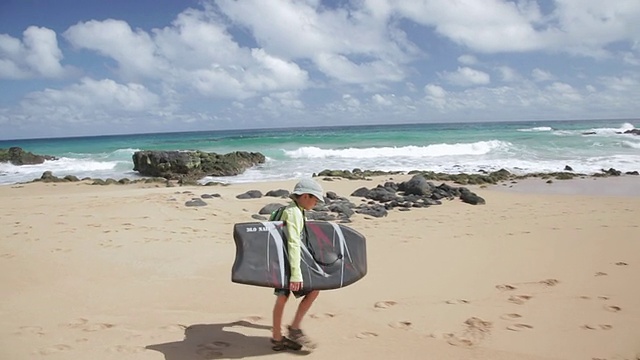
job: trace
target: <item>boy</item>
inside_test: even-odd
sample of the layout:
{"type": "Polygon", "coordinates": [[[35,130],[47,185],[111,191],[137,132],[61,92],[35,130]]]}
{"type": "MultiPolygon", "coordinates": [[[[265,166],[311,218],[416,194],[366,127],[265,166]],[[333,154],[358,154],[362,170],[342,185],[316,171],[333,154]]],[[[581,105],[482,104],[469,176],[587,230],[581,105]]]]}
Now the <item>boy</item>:
{"type": "Polygon", "coordinates": [[[288,258],[290,266],[289,289],[275,289],[274,293],[277,297],[273,310],[272,349],[278,351],[288,349],[298,350],[303,347],[307,349],[313,349],[317,346],[309,337],[304,334],[300,328],[301,321],[319,294],[319,290],[303,290],[303,281],[300,264],[301,255],[300,246],[305,234],[304,225],[304,210],[312,210],[318,202],[323,202],[323,191],[321,186],[312,179],[303,179],[296,184],[291,195],[293,202],[285,208],[279,220],[284,221],[287,240],[288,258]],[[288,327],[288,338],[283,335],[281,329],[284,308],[291,292],[297,298],[302,297],[292,323],[288,327]]]}

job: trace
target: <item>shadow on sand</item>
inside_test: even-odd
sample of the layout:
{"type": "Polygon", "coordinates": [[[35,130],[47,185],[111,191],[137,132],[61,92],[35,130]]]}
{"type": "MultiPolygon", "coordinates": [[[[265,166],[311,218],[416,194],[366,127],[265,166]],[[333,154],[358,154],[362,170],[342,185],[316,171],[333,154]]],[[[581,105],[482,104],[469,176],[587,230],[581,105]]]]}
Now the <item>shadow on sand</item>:
{"type": "MultiPolygon", "coordinates": [[[[184,333],[184,339],[180,341],[150,345],[145,348],[163,353],[166,360],[191,360],[214,359],[234,359],[273,354],[270,342],[270,336],[249,336],[233,331],[233,327],[244,327],[263,330],[271,330],[270,326],[255,324],[245,321],[236,321],[236,322],[217,324],[197,324],[186,327],[184,333]]],[[[294,353],[302,355],[307,353],[298,351],[294,353]]]]}

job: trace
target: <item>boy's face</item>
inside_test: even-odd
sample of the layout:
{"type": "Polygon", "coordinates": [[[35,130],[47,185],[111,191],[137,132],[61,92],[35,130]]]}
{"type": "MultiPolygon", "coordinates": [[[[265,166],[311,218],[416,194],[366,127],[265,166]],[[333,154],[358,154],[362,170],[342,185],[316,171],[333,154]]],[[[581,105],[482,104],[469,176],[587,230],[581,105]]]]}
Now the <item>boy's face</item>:
{"type": "Polygon", "coordinates": [[[303,208],[306,210],[310,210],[314,208],[316,205],[318,201],[318,199],[314,196],[310,194],[302,194],[298,199],[298,204],[303,208]]]}

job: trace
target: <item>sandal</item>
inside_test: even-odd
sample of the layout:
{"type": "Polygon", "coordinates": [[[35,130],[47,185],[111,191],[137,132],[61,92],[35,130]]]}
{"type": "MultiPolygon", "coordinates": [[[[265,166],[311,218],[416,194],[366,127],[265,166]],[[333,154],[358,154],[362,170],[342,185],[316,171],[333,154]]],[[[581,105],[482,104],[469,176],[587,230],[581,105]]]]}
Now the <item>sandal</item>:
{"type": "Polygon", "coordinates": [[[294,350],[296,351],[301,350],[302,347],[303,346],[283,336],[281,340],[270,339],[272,345],[272,350],[277,351],[290,350],[294,350]]]}

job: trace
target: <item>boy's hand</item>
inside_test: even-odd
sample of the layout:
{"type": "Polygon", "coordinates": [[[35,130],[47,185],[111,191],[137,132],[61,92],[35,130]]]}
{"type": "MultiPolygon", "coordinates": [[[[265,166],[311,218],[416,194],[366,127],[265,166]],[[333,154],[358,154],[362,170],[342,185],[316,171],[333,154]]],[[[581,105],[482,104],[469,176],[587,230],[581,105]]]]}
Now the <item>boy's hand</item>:
{"type": "Polygon", "coordinates": [[[301,282],[290,282],[289,285],[289,289],[292,291],[298,291],[302,289],[303,283],[301,282]]]}

